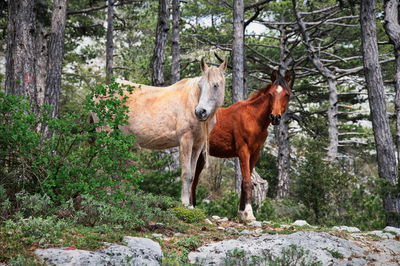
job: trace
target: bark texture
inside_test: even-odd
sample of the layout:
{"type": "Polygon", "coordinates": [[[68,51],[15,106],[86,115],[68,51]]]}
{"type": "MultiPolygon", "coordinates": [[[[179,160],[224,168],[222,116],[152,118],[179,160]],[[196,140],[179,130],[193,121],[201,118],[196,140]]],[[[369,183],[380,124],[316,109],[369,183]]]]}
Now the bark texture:
{"type": "Polygon", "coordinates": [[[266,199],[268,190],[268,182],[260,177],[260,176],[254,168],[251,175],[252,180],[253,190],[253,199],[256,205],[260,206],[265,199],[266,199]]]}
{"type": "Polygon", "coordinates": [[[113,77],[113,58],[114,44],[113,40],[114,36],[114,27],[113,23],[114,13],[114,0],[108,0],[107,19],[107,25],[106,46],[106,81],[108,84],[111,80],[112,75],[113,77]]]}
{"type": "MultiPolygon", "coordinates": [[[[371,116],[374,134],[377,156],[379,176],[387,181],[392,188],[397,187],[398,177],[398,173],[393,143],[389,125],[389,121],[386,108],[383,81],[378,58],[378,50],[375,17],[375,0],[363,0],[361,3],[360,20],[362,32],[362,47],[364,67],[364,72],[367,86],[369,102],[371,111],[371,116]]],[[[388,189],[384,198],[384,208],[387,213],[387,222],[389,225],[399,227],[400,225],[399,215],[400,211],[400,201],[398,189],[388,189]]]]}
{"type": "Polygon", "coordinates": [[[28,96],[34,105],[34,111],[37,111],[37,97],[36,74],[36,61],[37,55],[34,53],[37,51],[36,40],[38,35],[37,22],[37,13],[35,9],[37,1],[27,0],[14,0],[12,1],[8,1],[8,16],[6,66],[6,75],[5,84],[6,92],[12,94],[28,96]]]}
{"type": "Polygon", "coordinates": [[[157,86],[161,86],[165,84],[164,75],[164,63],[165,51],[167,36],[169,30],[169,26],[168,21],[169,17],[168,0],[159,0],[158,17],[155,46],[154,50],[152,64],[153,62],[152,69],[152,85],[157,86]]]}
{"type": "Polygon", "coordinates": [[[53,109],[51,115],[53,118],[57,117],[59,113],[59,109],[61,89],[62,64],[63,62],[64,46],[65,26],[66,20],[67,0],[55,0],[52,18],[50,45],[48,57],[47,76],[46,82],[45,101],[47,105],[53,106],[53,109]]]}
{"type": "MultiPolygon", "coordinates": [[[[234,1],[233,10],[233,45],[232,49],[233,55],[232,78],[232,89],[233,103],[244,99],[244,4],[243,0],[234,1]]],[[[236,157],[234,161],[235,165],[235,179],[236,177],[235,188],[236,192],[240,193],[241,191],[242,178],[239,159],[236,157]]]]}
{"type": "Polygon", "coordinates": [[[172,16],[173,20],[172,25],[173,23],[172,30],[172,42],[171,46],[172,52],[172,56],[171,77],[171,84],[175,83],[180,80],[180,0],[172,0],[172,16]]]}
{"type": "Polygon", "coordinates": [[[339,136],[338,127],[338,122],[337,118],[338,112],[338,108],[337,104],[338,100],[336,84],[337,84],[336,78],[333,72],[327,67],[323,64],[319,56],[318,50],[313,44],[308,32],[305,24],[302,18],[298,9],[296,0],[292,0],[293,4],[293,8],[297,23],[299,27],[302,37],[302,39],[306,47],[308,56],[310,60],[321,74],[326,78],[328,84],[329,90],[329,106],[327,114],[328,116],[328,128],[329,142],[327,154],[327,160],[332,161],[337,158],[338,150],[338,134],[339,136]]]}
{"type": "MultiPolygon", "coordinates": [[[[277,126],[275,126],[275,135],[278,146],[278,156],[277,160],[278,168],[278,175],[277,198],[283,198],[289,195],[289,181],[290,159],[289,127],[289,122],[288,110],[283,115],[280,124],[277,126]]],[[[284,77],[287,70],[288,71],[290,63],[293,63],[288,46],[288,39],[285,27],[282,26],[279,28],[280,32],[280,61],[279,74],[284,77]]],[[[285,21],[284,17],[282,17],[282,21],[285,21]]]]}
{"type": "Polygon", "coordinates": [[[385,22],[384,24],[386,32],[390,40],[394,47],[394,51],[396,64],[395,81],[395,92],[396,90],[394,106],[395,104],[396,122],[396,140],[398,167],[400,164],[400,35],[399,12],[399,0],[384,0],[385,8],[385,22]]]}

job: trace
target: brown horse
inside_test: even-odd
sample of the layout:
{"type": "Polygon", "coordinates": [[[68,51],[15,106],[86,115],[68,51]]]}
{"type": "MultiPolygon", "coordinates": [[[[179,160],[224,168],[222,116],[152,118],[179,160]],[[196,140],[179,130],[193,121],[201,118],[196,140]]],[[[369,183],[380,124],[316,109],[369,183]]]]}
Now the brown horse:
{"type": "MultiPolygon", "coordinates": [[[[239,157],[242,176],[242,181],[239,211],[242,220],[255,220],[251,206],[252,188],[251,173],[259,157],[260,152],[267,137],[268,133],[267,129],[270,123],[274,125],[278,125],[283,114],[287,109],[290,96],[293,78],[291,72],[286,72],[284,77],[280,76],[275,70],[271,76],[271,82],[248,99],[243,101],[240,101],[226,108],[219,108],[216,114],[217,122],[209,135],[209,141],[210,155],[222,158],[226,158],[239,157]]],[[[201,154],[197,163],[195,175],[191,191],[191,201],[195,206],[196,188],[199,180],[199,176],[205,164],[204,158],[201,154]]]]}
{"type": "MultiPolygon", "coordinates": [[[[179,146],[182,184],[181,202],[186,206],[190,206],[190,190],[193,179],[193,175],[199,155],[206,146],[209,132],[215,124],[215,113],[218,107],[223,104],[225,84],[224,73],[227,65],[226,61],[218,67],[212,66],[210,67],[201,59],[202,77],[184,79],[168,87],[155,87],[137,84],[126,81],[118,81],[124,87],[135,87],[132,93],[126,92],[127,99],[125,104],[128,108],[128,124],[118,127],[126,134],[132,134],[136,136],[136,140],[140,147],[151,149],[165,149],[179,146]]],[[[97,119],[93,114],[92,120],[97,123],[97,119]]],[[[110,130],[105,127],[97,130],[110,130]]]]}

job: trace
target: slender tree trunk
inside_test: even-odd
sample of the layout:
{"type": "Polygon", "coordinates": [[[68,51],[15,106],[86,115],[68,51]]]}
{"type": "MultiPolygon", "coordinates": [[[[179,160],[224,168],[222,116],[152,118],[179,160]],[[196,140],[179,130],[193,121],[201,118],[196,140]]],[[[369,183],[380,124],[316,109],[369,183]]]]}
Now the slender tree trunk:
{"type": "Polygon", "coordinates": [[[65,28],[66,20],[67,0],[54,0],[54,7],[52,16],[51,29],[50,46],[48,58],[47,75],[46,83],[45,100],[46,105],[54,106],[51,115],[53,118],[58,117],[60,100],[61,86],[62,67],[63,61],[65,28]]]}
{"type": "Polygon", "coordinates": [[[338,108],[337,104],[338,102],[337,87],[337,83],[336,78],[332,78],[333,74],[328,76],[327,75],[327,79],[329,91],[329,105],[327,113],[328,117],[328,129],[329,143],[328,147],[327,158],[329,161],[333,161],[337,158],[338,150],[338,144],[339,140],[338,138],[339,134],[338,129],[338,121],[337,117],[338,113],[338,108]]]}
{"type": "Polygon", "coordinates": [[[6,64],[6,74],[5,85],[7,93],[28,96],[33,104],[33,110],[37,111],[38,106],[37,101],[36,72],[36,40],[38,32],[37,25],[37,13],[35,9],[37,2],[32,0],[15,0],[11,1],[8,1],[8,16],[7,41],[6,64]]]}
{"type": "MultiPolygon", "coordinates": [[[[371,112],[371,116],[374,134],[377,155],[379,176],[387,181],[392,188],[396,188],[398,181],[398,173],[392,137],[390,130],[389,121],[386,108],[383,82],[380,65],[378,59],[378,51],[375,18],[375,0],[362,0],[361,5],[360,18],[362,37],[362,46],[364,66],[364,71],[367,87],[371,112]]],[[[384,198],[384,208],[387,214],[387,222],[389,225],[399,227],[400,223],[399,215],[400,213],[400,199],[398,189],[388,189],[384,198]]]]}
{"type": "Polygon", "coordinates": [[[169,28],[168,22],[169,16],[168,4],[168,0],[159,0],[158,16],[158,20],[156,32],[156,38],[154,51],[153,58],[152,63],[153,61],[152,72],[152,84],[155,86],[160,86],[165,83],[163,69],[164,71],[164,59],[167,36],[169,28]]]}
{"type": "Polygon", "coordinates": [[[396,135],[397,157],[397,161],[399,167],[400,165],[400,34],[399,11],[399,4],[398,0],[385,0],[385,24],[384,24],[386,32],[394,46],[394,52],[396,60],[395,86],[395,92],[396,90],[394,106],[395,104],[396,122],[396,135]]]}
{"type": "MultiPolygon", "coordinates": [[[[233,29],[233,46],[232,48],[233,56],[232,85],[233,103],[244,99],[244,4],[243,0],[234,0],[233,29]]],[[[236,180],[235,185],[235,189],[237,193],[241,193],[241,188],[242,178],[239,159],[235,157],[235,174],[236,180]]]]}
{"type": "MultiPolygon", "coordinates": [[[[289,119],[288,112],[285,112],[282,117],[280,124],[277,126],[275,126],[275,136],[277,141],[278,147],[278,156],[277,160],[278,168],[278,175],[277,198],[281,199],[289,195],[289,181],[290,159],[289,127],[289,119]]],[[[283,77],[288,70],[291,62],[292,64],[292,60],[288,53],[287,40],[287,36],[286,31],[284,26],[280,26],[280,61],[279,74],[283,77]]],[[[282,22],[285,22],[284,16],[282,16],[282,22]]]]}
{"type": "Polygon", "coordinates": [[[278,177],[277,194],[277,198],[281,199],[289,195],[289,180],[290,158],[289,129],[288,131],[289,118],[286,111],[280,123],[280,125],[275,127],[275,135],[277,139],[278,149],[278,156],[277,160],[278,164],[278,177]]]}
{"type": "Polygon", "coordinates": [[[114,27],[113,23],[114,13],[114,0],[108,0],[107,19],[107,25],[106,46],[106,83],[110,83],[111,79],[113,75],[113,61],[114,41],[113,43],[114,35],[114,27]]]}
{"type": "Polygon", "coordinates": [[[338,134],[337,119],[338,111],[337,104],[338,100],[336,84],[336,78],[333,72],[327,67],[323,64],[320,58],[316,48],[312,43],[309,36],[305,23],[301,17],[298,9],[296,0],[292,0],[294,13],[302,36],[302,39],[307,49],[308,56],[309,58],[320,73],[327,79],[329,90],[329,106],[327,116],[328,114],[328,126],[329,142],[327,156],[327,160],[333,161],[337,158],[338,150],[338,134]]]}
{"type": "Polygon", "coordinates": [[[171,84],[175,83],[180,80],[180,24],[180,0],[172,0],[172,13],[173,21],[172,42],[172,59],[171,80],[171,84]]]}

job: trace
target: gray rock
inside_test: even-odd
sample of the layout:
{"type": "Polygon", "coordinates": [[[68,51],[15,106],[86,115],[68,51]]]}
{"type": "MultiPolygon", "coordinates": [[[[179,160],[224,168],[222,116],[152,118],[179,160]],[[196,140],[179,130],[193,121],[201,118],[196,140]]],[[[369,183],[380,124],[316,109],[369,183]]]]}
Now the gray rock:
{"type": "Polygon", "coordinates": [[[281,228],[286,229],[290,229],[293,227],[290,225],[286,225],[284,224],[279,227],[281,228]]]}
{"type": "Polygon", "coordinates": [[[359,229],[356,227],[340,226],[336,226],[332,227],[332,230],[339,231],[346,231],[350,233],[354,233],[361,232],[360,229],[359,229]]]}
{"type": "Polygon", "coordinates": [[[263,233],[261,232],[264,231],[260,228],[255,229],[253,232],[255,235],[259,235],[263,233]]]}
{"type": "Polygon", "coordinates": [[[218,216],[212,216],[211,218],[214,220],[219,220],[222,219],[218,216]]]}
{"type": "Polygon", "coordinates": [[[218,223],[219,222],[227,222],[229,219],[226,217],[219,219],[218,223]]]}
{"type": "Polygon", "coordinates": [[[220,230],[225,230],[225,228],[220,226],[221,227],[216,228],[220,230]]]}
{"type": "Polygon", "coordinates": [[[251,262],[251,258],[255,256],[261,259],[275,258],[282,257],[284,250],[292,249],[296,249],[295,253],[299,256],[298,265],[303,262],[307,264],[314,262],[318,262],[324,265],[336,264],[345,259],[356,257],[360,258],[359,263],[366,265],[366,261],[362,259],[363,257],[363,249],[356,244],[344,239],[339,238],[323,232],[299,232],[289,235],[264,235],[256,237],[241,237],[236,240],[227,240],[220,242],[207,245],[199,248],[198,251],[189,253],[188,257],[191,263],[199,263],[202,265],[224,265],[225,261],[229,256],[226,254],[235,250],[243,250],[243,253],[248,262],[251,262]]]}
{"type": "Polygon", "coordinates": [[[227,227],[225,230],[225,232],[232,234],[237,234],[240,232],[235,228],[231,227],[227,227]]]}
{"type": "Polygon", "coordinates": [[[182,233],[176,232],[178,233],[174,233],[174,236],[177,237],[182,236],[182,233]]]}
{"type": "Polygon", "coordinates": [[[153,233],[155,234],[152,234],[153,237],[157,238],[161,238],[164,236],[161,234],[153,233]]]}
{"type": "Polygon", "coordinates": [[[203,220],[205,221],[205,223],[212,225],[213,223],[208,219],[203,220]]]}
{"type": "Polygon", "coordinates": [[[248,230],[246,229],[244,230],[243,230],[238,234],[243,235],[248,235],[252,233],[248,230]]]}
{"type": "Polygon", "coordinates": [[[396,235],[400,235],[400,228],[393,227],[389,226],[386,226],[383,230],[383,231],[388,232],[392,232],[396,234],[396,235]]]}
{"type": "Polygon", "coordinates": [[[308,224],[308,222],[304,220],[297,220],[293,223],[292,224],[293,226],[297,226],[301,227],[306,226],[310,226],[310,224],[308,224]]]}
{"type": "Polygon", "coordinates": [[[107,247],[98,251],[93,251],[79,250],[75,249],[71,250],[64,248],[36,249],[34,253],[44,264],[65,266],[70,265],[136,265],[160,265],[160,261],[163,255],[159,244],[149,239],[134,237],[124,237],[124,241],[127,245],[121,245],[106,243],[107,247]]]}
{"type": "Polygon", "coordinates": [[[396,236],[388,232],[384,232],[380,230],[374,230],[376,231],[371,231],[366,234],[369,234],[374,235],[379,237],[381,238],[388,239],[392,239],[396,236]]]}
{"type": "Polygon", "coordinates": [[[256,227],[262,227],[262,223],[258,221],[253,221],[249,223],[249,226],[256,227]]]}

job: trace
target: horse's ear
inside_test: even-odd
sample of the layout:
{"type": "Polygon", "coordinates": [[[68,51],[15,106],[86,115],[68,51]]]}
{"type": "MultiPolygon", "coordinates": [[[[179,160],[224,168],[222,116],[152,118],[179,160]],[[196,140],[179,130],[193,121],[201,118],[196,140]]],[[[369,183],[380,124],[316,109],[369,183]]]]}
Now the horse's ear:
{"type": "Polygon", "coordinates": [[[223,72],[225,72],[227,68],[227,62],[225,59],[224,61],[219,67],[219,69],[223,72]]]}
{"type": "Polygon", "coordinates": [[[204,59],[205,58],[202,58],[200,64],[202,72],[207,72],[205,71],[209,68],[208,67],[204,59]]]}
{"type": "Polygon", "coordinates": [[[274,70],[271,74],[271,81],[272,83],[275,82],[275,81],[278,77],[279,74],[277,70],[274,70]]]}
{"type": "Polygon", "coordinates": [[[295,76],[295,72],[292,70],[290,71],[286,71],[285,76],[286,77],[284,77],[290,88],[292,88],[294,83],[295,76]]]}

